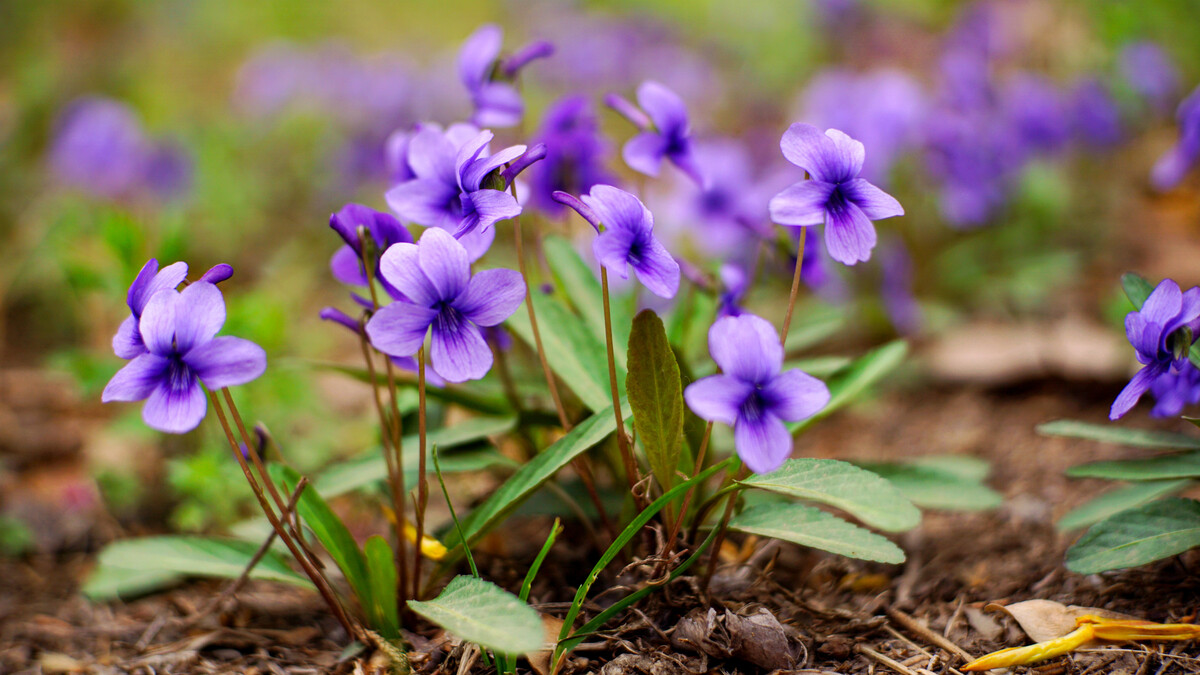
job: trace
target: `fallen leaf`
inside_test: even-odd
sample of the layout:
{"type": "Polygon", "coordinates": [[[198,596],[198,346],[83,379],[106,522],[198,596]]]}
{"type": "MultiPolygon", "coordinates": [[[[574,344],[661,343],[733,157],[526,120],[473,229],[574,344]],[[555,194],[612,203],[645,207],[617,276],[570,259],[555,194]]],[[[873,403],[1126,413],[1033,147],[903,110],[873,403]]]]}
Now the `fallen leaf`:
{"type": "Polygon", "coordinates": [[[1050,600],[1035,599],[1006,605],[989,604],[984,607],[985,611],[1002,611],[1013,618],[1034,642],[1044,642],[1062,637],[1076,630],[1078,617],[1089,615],[1115,619],[1138,620],[1136,617],[1094,607],[1069,606],[1050,600]]]}

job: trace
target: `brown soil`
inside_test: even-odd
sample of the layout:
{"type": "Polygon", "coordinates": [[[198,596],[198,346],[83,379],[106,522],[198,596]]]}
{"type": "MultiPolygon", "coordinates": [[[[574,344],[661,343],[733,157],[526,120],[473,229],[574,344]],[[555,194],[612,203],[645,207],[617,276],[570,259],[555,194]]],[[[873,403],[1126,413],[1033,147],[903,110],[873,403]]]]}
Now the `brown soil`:
{"type": "MultiPolygon", "coordinates": [[[[928,454],[964,454],[984,458],[994,465],[990,484],[1005,495],[1005,505],[990,513],[927,513],[921,526],[897,540],[909,555],[904,566],[869,564],[777,544],[731,542],[706,598],[697,578],[681,578],[575,650],[563,671],[637,675],[665,675],[721,672],[956,673],[963,660],[933,636],[941,636],[972,656],[1028,641],[1009,619],[980,611],[984,603],[1040,598],[1119,611],[1162,622],[1190,617],[1200,605],[1200,583],[1193,571],[1200,561],[1191,553],[1136,570],[1084,577],[1063,569],[1063,553],[1076,535],[1056,532],[1054,520],[1107,487],[1102,481],[1067,480],[1062,471],[1082,461],[1130,456],[1141,452],[1111,445],[1037,436],[1034,425],[1066,416],[1099,422],[1120,385],[1042,381],[1001,390],[946,385],[916,394],[895,393],[827,420],[803,438],[800,453],[849,459],[899,459],[928,454]],[[913,616],[927,631],[904,620],[913,616]]],[[[88,555],[76,554],[0,561],[0,672],[276,673],[363,672],[385,668],[386,658],[365,652],[344,657],[345,636],[314,596],[266,583],[251,583],[222,609],[190,623],[186,620],[220,593],[222,583],[200,582],[126,604],[93,605],[77,595],[78,581],[91,563],[88,555]]],[[[1031,671],[1043,673],[1200,673],[1200,648],[1186,644],[1136,646],[1076,654],[1031,671]]],[[[531,597],[546,614],[561,616],[583,571],[584,546],[559,546],[531,597]]],[[[421,672],[490,672],[472,651],[431,630],[413,638],[412,666],[421,672]]],[[[637,587],[651,572],[646,568],[631,567],[618,577],[601,577],[587,610],[594,612],[621,595],[620,586],[637,587]]],[[[501,581],[517,578],[530,551],[509,558],[483,560],[488,575],[501,581]]],[[[539,542],[547,527],[537,522],[526,524],[532,535],[509,540],[539,542]]],[[[1141,408],[1132,419],[1146,419],[1141,408]]]]}

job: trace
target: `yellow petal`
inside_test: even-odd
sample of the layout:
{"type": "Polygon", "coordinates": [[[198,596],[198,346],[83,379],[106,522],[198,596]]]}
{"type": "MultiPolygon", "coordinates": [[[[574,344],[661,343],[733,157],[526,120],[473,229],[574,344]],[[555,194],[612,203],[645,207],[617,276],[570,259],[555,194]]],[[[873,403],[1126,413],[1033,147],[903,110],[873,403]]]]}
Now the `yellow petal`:
{"type": "Polygon", "coordinates": [[[1085,623],[1074,631],[1060,638],[1023,647],[1009,648],[988,654],[965,665],[959,670],[966,671],[979,671],[1034,663],[1052,658],[1072,651],[1093,639],[1096,627],[1094,623],[1085,623]]]}
{"type": "MultiPolygon", "coordinates": [[[[434,560],[441,560],[447,555],[447,550],[443,544],[436,539],[424,533],[420,545],[421,553],[427,558],[434,560]]],[[[411,544],[416,542],[416,528],[406,520],[404,526],[404,534],[411,544]]]]}

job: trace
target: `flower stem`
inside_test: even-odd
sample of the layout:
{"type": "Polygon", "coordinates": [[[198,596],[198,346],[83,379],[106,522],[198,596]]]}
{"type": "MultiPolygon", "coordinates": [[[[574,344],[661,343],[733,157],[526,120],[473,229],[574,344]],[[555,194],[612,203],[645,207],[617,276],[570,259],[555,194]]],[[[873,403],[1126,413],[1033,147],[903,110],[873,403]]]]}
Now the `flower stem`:
{"type": "MultiPolygon", "coordinates": [[[[701,594],[706,594],[717,564],[720,550],[723,544],[734,508],[737,502],[737,490],[729,490],[726,505],[710,554],[709,562],[702,582],[700,586],[701,594]]],[[[735,454],[734,465],[730,467],[726,474],[727,478],[732,478],[730,485],[739,480],[747,473],[735,454]],[[736,470],[736,477],[733,476],[736,470]]]]}
{"type": "Polygon", "coordinates": [[[384,440],[383,454],[387,468],[394,515],[393,530],[397,542],[395,559],[398,577],[398,588],[403,600],[408,598],[407,561],[407,541],[403,531],[403,524],[406,519],[406,502],[404,498],[404,489],[402,463],[398,465],[400,454],[397,450],[394,456],[389,451],[389,445],[394,452],[397,443],[396,426],[390,423],[382,399],[373,357],[365,332],[360,324],[360,343],[370,380],[374,400],[381,426],[381,436],[384,440]]]}
{"type": "MultiPolygon", "coordinates": [[[[670,555],[673,551],[680,529],[696,490],[696,486],[692,486],[686,493],[679,513],[673,523],[663,549],[659,556],[661,560],[657,572],[652,576],[656,578],[661,576],[670,555]]],[[[693,476],[698,475],[702,469],[713,427],[713,422],[709,421],[706,426],[704,434],[694,462],[693,476]]]]}
{"type": "Polygon", "coordinates": [[[261,486],[256,479],[234,436],[227,418],[215,393],[210,391],[208,395],[231,449],[254,493],[261,508],[280,539],[285,543],[293,557],[316,587],[322,597],[350,637],[357,640],[363,639],[362,632],[346,613],[334,594],[326,578],[297,546],[274,512],[261,486]]]}
{"type": "Polygon", "coordinates": [[[785,344],[793,314],[801,280],[805,249],[805,244],[807,227],[800,227],[800,234],[799,245],[796,264],[790,292],[788,304],[784,321],[780,331],[781,337],[781,344],[785,344]]]}
{"type": "MultiPolygon", "coordinates": [[[[525,282],[525,303],[538,357],[563,430],[570,431],[572,427],[568,418],[553,374],[547,360],[538,325],[530,287],[530,278],[528,274],[523,251],[523,241],[520,216],[513,217],[515,252],[520,272],[525,282]]],[[[510,185],[510,191],[513,197],[517,198],[515,182],[510,185]]]]}
{"type": "Polygon", "coordinates": [[[606,334],[606,343],[611,394],[616,424],[617,441],[629,486],[640,511],[643,507],[642,498],[636,493],[640,477],[625,430],[616,375],[608,277],[606,269],[601,265],[602,295],[606,334]]]}
{"type": "Polygon", "coordinates": [[[418,426],[419,448],[419,471],[418,494],[415,511],[416,530],[413,579],[414,599],[418,599],[416,594],[419,587],[423,557],[420,548],[425,532],[425,513],[428,500],[426,431],[426,375],[425,350],[423,345],[417,352],[418,370],[418,426]]]}

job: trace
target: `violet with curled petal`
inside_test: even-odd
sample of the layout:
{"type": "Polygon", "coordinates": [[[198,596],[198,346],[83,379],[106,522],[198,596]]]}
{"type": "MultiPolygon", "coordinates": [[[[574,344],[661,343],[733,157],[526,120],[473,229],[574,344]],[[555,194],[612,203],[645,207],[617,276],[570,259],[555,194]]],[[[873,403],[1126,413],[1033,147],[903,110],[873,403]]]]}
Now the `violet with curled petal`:
{"type": "Polygon", "coordinates": [[[593,252],[598,262],[606,269],[622,279],[627,279],[631,267],[639,281],[657,296],[664,298],[673,298],[678,290],[681,274],[679,264],[653,234],[653,215],[634,195],[609,185],[597,185],[580,199],[584,208],[580,208],[580,200],[561,192],[554,194],[555,200],[574,209],[598,230],[599,234],[593,242],[593,252]]]}
{"type": "MultiPolygon", "coordinates": [[[[368,281],[362,262],[362,242],[359,236],[359,231],[362,227],[374,243],[374,276],[378,278],[378,259],[382,252],[395,243],[409,243],[413,241],[410,232],[391,214],[379,212],[360,204],[349,203],[330,216],[329,225],[346,243],[335,252],[330,261],[331,272],[338,281],[351,285],[366,286],[368,281]]],[[[384,283],[385,288],[392,296],[394,290],[384,283]]]]}
{"type": "Polygon", "coordinates": [[[128,290],[126,303],[132,313],[120,326],[112,341],[113,352],[120,358],[131,359],[147,351],[139,328],[139,324],[144,308],[152,296],[160,290],[176,288],[187,277],[188,267],[185,262],[177,262],[160,269],[157,259],[150,259],[143,267],[128,290]]]}
{"type": "Polygon", "coordinates": [[[751,314],[719,318],[709,329],[709,353],[723,372],[697,380],[685,389],[684,396],[689,408],[701,418],[733,426],[736,452],[749,468],[757,473],[766,473],[777,469],[791,455],[792,439],[784,423],[803,420],[817,413],[827,405],[831,395],[823,382],[797,369],[782,371],[783,351],[777,332],[766,320],[751,314]]]}
{"type": "Polygon", "coordinates": [[[866,154],[862,144],[836,129],[830,129],[823,133],[812,125],[796,123],[783,134],[780,145],[785,158],[806,171],[812,179],[793,184],[771,199],[769,206],[772,220],[782,225],[793,226],[825,225],[824,239],[829,254],[836,261],[849,265],[868,260],[878,238],[872,221],[902,215],[904,210],[897,200],[859,176],[866,154]]]}
{"type": "Polygon", "coordinates": [[[706,180],[693,156],[691,142],[691,129],[686,106],[680,97],[662,84],[652,81],[645,81],[637,89],[637,99],[640,110],[619,96],[611,94],[606,97],[606,104],[638,127],[640,132],[625,144],[622,151],[622,156],[628,166],[636,171],[652,177],[657,176],[664,158],[669,160],[699,185],[705,187],[706,180]]]}
{"type": "Polygon", "coordinates": [[[143,419],[151,428],[170,433],[183,433],[195,428],[206,414],[206,400],[203,387],[213,390],[246,383],[259,377],[266,369],[266,356],[261,347],[245,339],[234,337],[215,337],[226,319],[224,300],[216,286],[207,282],[195,282],[180,292],[171,287],[155,292],[145,304],[138,324],[147,351],[133,359],[110,380],[102,395],[103,402],[147,400],[143,410],[143,419]]]}
{"type": "Polygon", "coordinates": [[[1125,320],[1127,337],[1135,348],[1137,359],[1143,366],[1120,393],[1110,409],[1110,419],[1115,420],[1127,413],[1161,376],[1177,374],[1189,367],[1187,352],[1200,330],[1200,287],[1194,287],[1183,292],[1174,280],[1164,279],[1148,297],[1140,310],[1128,313],[1125,320]]]}
{"type": "Polygon", "coordinates": [[[378,350],[393,356],[413,356],[421,348],[427,332],[432,331],[430,356],[433,370],[448,382],[460,382],[483,378],[492,367],[493,355],[480,328],[498,325],[515,312],[524,299],[525,285],[519,272],[503,269],[486,270],[471,276],[469,255],[461,243],[444,230],[432,228],[425,231],[416,244],[395,244],[385,252],[381,261],[381,275],[407,298],[393,302],[375,313],[366,326],[367,335],[378,350]]]}
{"type": "Polygon", "coordinates": [[[504,34],[499,26],[488,24],[479,28],[463,43],[458,56],[458,68],[459,78],[470,94],[475,111],[472,121],[480,126],[493,127],[510,127],[519,124],[524,111],[524,106],[519,92],[512,83],[522,67],[537,59],[550,56],[554,51],[553,45],[544,41],[535,41],[503,61],[499,59],[504,34]]]}

